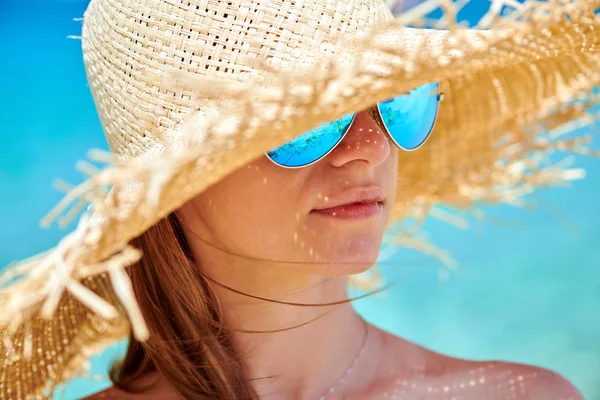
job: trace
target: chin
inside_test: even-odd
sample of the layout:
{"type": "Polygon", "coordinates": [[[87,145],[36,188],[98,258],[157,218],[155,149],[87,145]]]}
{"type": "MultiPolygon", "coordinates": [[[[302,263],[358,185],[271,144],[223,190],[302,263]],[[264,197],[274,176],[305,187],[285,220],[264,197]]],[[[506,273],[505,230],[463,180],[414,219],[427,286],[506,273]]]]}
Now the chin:
{"type": "Polygon", "coordinates": [[[339,243],[331,248],[327,258],[332,261],[326,274],[335,276],[352,275],[364,272],[373,266],[376,262],[379,255],[382,241],[381,237],[365,236],[350,237],[342,243],[339,243]]]}
{"type": "Polygon", "coordinates": [[[330,273],[331,276],[348,276],[360,274],[370,269],[374,265],[376,261],[376,257],[371,260],[358,261],[354,260],[350,262],[333,269],[330,273]]]}

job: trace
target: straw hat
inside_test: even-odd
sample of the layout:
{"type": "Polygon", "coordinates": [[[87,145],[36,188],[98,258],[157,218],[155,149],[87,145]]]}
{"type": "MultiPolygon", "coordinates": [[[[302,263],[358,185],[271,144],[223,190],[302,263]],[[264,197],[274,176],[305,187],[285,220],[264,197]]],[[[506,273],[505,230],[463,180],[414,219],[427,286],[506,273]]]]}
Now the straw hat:
{"type": "MultiPolygon", "coordinates": [[[[1,278],[0,399],[43,398],[51,389],[82,371],[87,357],[126,337],[131,329],[140,341],[149,334],[136,303],[125,268],[142,256],[127,243],[224,175],[307,130],[429,82],[439,81],[445,96],[433,135],[420,150],[403,154],[398,189],[402,194],[394,208],[392,222],[429,215],[439,205],[471,210],[477,202],[517,203],[535,187],[581,178],[581,171],[552,163],[544,156],[555,150],[589,153],[584,136],[561,136],[591,122],[589,110],[596,103],[589,90],[600,81],[600,34],[594,12],[600,1],[583,0],[513,3],[514,12],[498,18],[502,3],[496,1],[480,27],[492,30],[469,30],[453,23],[456,10],[450,1],[430,1],[395,20],[384,2],[376,0],[227,0],[92,0],[85,14],[82,37],[84,57],[89,83],[112,153],[112,159],[99,152],[90,153],[92,160],[110,162],[103,170],[94,170],[90,164],[80,164],[91,178],[71,190],[44,222],[60,216],[74,202],[63,223],[89,203],[75,230],[50,251],[9,268],[1,278]],[[416,29],[420,17],[439,5],[446,11],[445,30],[416,29]]],[[[417,246],[414,236],[402,231],[391,241],[417,246]]]]}

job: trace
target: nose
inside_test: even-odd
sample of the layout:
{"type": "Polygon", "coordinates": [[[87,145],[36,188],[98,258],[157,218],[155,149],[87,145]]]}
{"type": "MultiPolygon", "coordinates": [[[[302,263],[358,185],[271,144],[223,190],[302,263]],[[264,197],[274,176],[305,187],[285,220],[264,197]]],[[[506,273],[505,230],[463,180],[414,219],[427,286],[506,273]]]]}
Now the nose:
{"type": "Polygon", "coordinates": [[[383,129],[377,122],[372,109],[368,109],[357,113],[349,130],[343,139],[327,157],[327,158],[332,165],[339,167],[354,161],[360,161],[367,162],[371,167],[375,167],[385,162],[390,153],[391,149],[390,141],[383,129]]]}

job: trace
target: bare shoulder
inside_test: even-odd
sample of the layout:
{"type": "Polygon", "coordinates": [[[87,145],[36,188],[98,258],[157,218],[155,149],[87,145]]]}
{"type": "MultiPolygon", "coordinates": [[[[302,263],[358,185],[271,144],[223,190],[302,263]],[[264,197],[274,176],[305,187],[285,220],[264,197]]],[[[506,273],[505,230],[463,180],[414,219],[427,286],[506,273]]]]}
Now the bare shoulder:
{"type": "Polygon", "coordinates": [[[497,361],[474,361],[457,358],[442,354],[390,334],[381,331],[384,339],[386,354],[381,375],[385,377],[380,388],[381,393],[396,393],[401,399],[436,399],[447,396],[468,400],[497,399],[532,400],[583,400],[581,393],[567,380],[559,374],[548,369],[522,364],[497,361]]]}
{"type": "Polygon", "coordinates": [[[523,364],[494,361],[480,363],[489,370],[495,370],[494,374],[499,381],[506,382],[516,389],[522,389],[519,391],[527,395],[523,399],[576,400],[584,400],[583,396],[575,386],[560,374],[549,369],[523,364]]]}

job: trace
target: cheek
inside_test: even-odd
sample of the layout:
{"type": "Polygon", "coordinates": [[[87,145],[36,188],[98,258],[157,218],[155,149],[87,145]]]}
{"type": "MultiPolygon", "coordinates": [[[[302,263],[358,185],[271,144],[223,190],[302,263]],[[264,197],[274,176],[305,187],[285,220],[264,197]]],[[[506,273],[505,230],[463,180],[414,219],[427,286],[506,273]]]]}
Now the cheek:
{"type": "Polygon", "coordinates": [[[262,258],[281,258],[281,252],[289,250],[299,223],[300,212],[297,202],[302,186],[302,177],[290,170],[283,170],[267,160],[260,160],[238,170],[202,194],[202,213],[212,237],[226,248],[237,253],[262,258]]]}
{"type": "Polygon", "coordinates": [[[388,192],[390,196],[390,206],[395,200],[396,192],[398,183],[399,175],[399,149],[394,146],[393,147],[388,160],[386,163],[386,170],[387,184],[389,184],[390,189],[388,192]]]}

